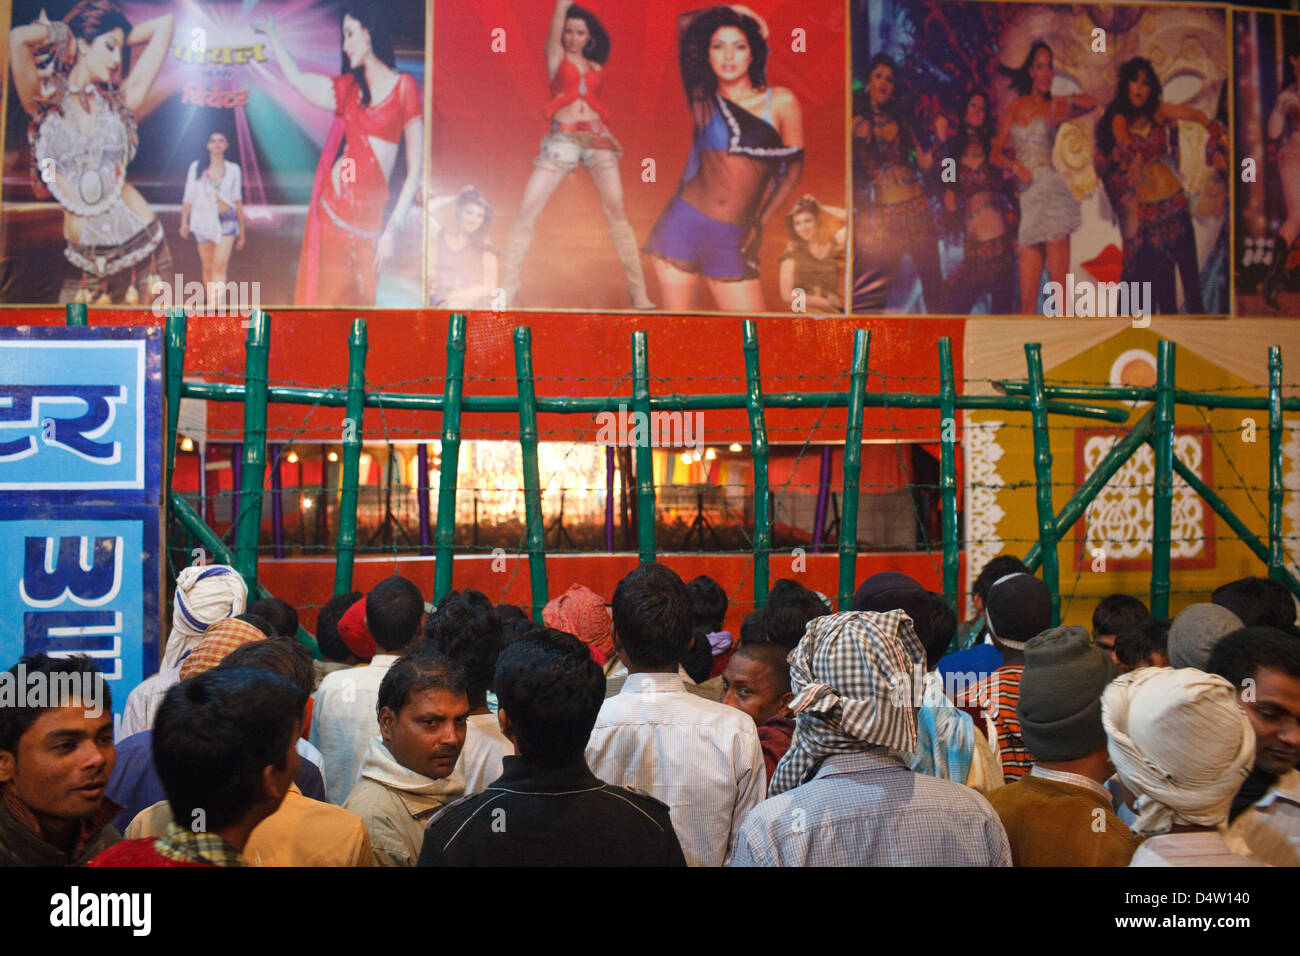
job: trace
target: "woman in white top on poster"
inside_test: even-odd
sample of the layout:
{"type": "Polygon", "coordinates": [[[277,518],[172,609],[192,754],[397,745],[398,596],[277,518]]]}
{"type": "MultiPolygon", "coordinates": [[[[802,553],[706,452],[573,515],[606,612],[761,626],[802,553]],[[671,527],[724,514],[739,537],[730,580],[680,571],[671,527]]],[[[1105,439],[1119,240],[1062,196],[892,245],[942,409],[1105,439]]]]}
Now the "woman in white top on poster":
{"type": "Polygon", "coordinates": [[[182,238],[194,237],[201,260],[206,301],[210,304],[218,301],[225,290],[230,259],[234,249],[242,249],[245,243],[245,224],[242,199],[242,176],[239,164],[224,158],[230,144],[222,132],[213,132],[208,138],[206,145],[208,161],[202,169],[198,160],[191,163],[187,174],[179,233],[182,238]]]}

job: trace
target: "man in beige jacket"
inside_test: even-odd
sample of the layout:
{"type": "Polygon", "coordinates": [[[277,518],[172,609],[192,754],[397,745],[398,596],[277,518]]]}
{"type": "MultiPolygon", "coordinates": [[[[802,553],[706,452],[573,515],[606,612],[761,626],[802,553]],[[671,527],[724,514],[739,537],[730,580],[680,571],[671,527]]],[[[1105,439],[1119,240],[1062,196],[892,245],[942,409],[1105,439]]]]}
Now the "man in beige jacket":
{"type": "Polygon", "coordinates": [[[391,666],[378,690],[379,737],[372,738],[361,766],[360,776],[343,807],[364,819],[378,866],[414,866],[419,858],[426,824],[438,808],[465,795],[464,781],[455,768],[464,744],[469,713],[466,675],[461,667],[431,648],[419,646],[391,666]]]}

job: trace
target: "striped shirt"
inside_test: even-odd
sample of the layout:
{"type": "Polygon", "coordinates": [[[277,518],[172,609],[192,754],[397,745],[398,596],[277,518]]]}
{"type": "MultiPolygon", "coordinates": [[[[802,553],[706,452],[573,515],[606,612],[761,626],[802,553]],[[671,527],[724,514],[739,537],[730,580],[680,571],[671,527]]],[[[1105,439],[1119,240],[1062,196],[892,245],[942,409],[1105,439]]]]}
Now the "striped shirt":
{"type": "Polygon", "coordinates": [[[1017,712],[1021,677],[1024,669],[1022,665],[1005,665],[996,670],[976,687],[974,694],[980,705],[981,713],[988,725],[990,740],[996,738],[998,754],[1002,764],[1005,783],[1011,783],[1030,772],[1035,759],[1025,745],[1020,733],[1020,724],[1017,712]]]}

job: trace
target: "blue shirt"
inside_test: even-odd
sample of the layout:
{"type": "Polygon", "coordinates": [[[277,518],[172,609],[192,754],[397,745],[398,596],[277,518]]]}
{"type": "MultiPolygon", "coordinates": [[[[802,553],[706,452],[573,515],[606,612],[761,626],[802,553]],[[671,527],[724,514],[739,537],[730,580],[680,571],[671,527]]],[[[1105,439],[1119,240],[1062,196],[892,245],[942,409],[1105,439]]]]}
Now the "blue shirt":
{"type": "MultiPolygon", "coordinates": [[[[128,736],[116,744],[117,761],[106,789],[106,797],[123,805],[123,809],[111,823],[119,832],[123,832],[139,812],[167,798],[154,766],[152,747],[152,729],[128,736]]],[[[295,782],[306,797],[326,802],[324,782],[319,768],[309,760],[303,759],[295,782]]]]}
{"type": "Polygon", "coordinates": [[[1009,845],[1001,820],[982,795],[958,783],[911,772],[899,756],[877,747],[869,752],[833,754],[825,759],[811,781],[760,803],[745,819],[735,843],[731,866],[1012,866],[1009,845]]]}
{"type": "Polygon", "coordinates": [[[940,676],[946,678],[947,673],[964,673],[975,672],[986,676],[1001,667],[1004,662],[1003,653],[990,643],[983,643],[967,649],[947,655],[940,659],[936,668],[940,676]]]}

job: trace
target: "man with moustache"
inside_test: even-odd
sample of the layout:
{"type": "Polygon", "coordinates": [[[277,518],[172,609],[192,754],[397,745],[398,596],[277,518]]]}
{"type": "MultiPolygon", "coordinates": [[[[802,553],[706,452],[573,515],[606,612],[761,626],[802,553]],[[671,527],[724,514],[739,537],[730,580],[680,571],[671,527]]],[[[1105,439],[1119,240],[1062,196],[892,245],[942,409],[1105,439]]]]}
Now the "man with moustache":
{"type": "Polygon", "coordinates": [[[360,776],[343,807],[364,819],[378,866],[415,866],[420,855],[426,824],[440,807],[465,795],[465,783],[455,768],[465,742],[470,709],[466,674],[461,666],[424,644],[392,664],[379,687],[377,707],[380,736],[372,737],[361,765],[360,776]]]}
{"type": "Polygon", "coordinates": [[[41,655],[25,657],[0,678],[8,687],[0,690],[0,866],[81,866],[122,837],[109,823],[121,808],[103,795],[116,760],[110,690],[93,661],[84,656],[57,659],[41,655]],[[75,689],[77,693],[55,693],[75,689]]]}
{"type": "Polygon", "coordinates": [[[1238,690],[1240,707],[1246,712],[1256,736],[1254,767],[1232,802],[1227,838],[1231,849],[1273,866],[1300,866],[1300,772],[1296,769],[1300,756],[1300,639],[1270,626],[1252,626],[1225,635],[1212,651],[1206,669],[1229,680],[1238,690]]]}

